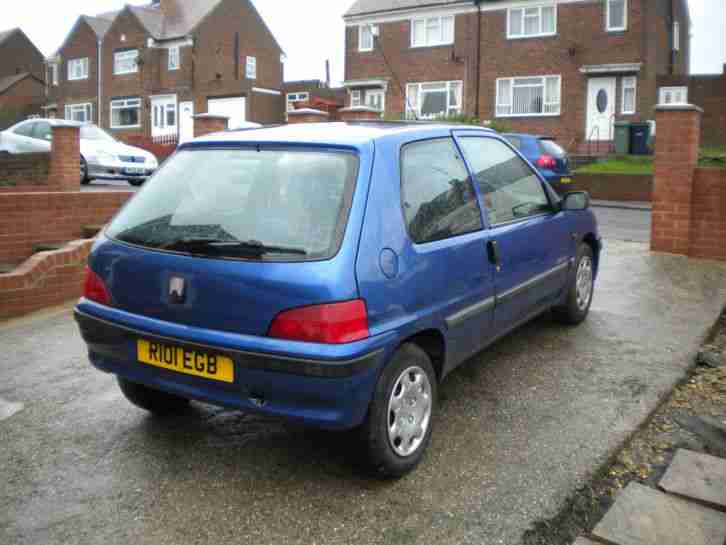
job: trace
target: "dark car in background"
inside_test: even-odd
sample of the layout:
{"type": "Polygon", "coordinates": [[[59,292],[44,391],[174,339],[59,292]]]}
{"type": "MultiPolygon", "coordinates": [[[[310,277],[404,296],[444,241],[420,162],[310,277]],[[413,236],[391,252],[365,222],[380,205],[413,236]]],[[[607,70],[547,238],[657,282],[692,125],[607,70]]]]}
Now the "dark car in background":
{"type": "Polygon", "coordinates": [[[565,193],[572,182],[569,157],[567,153],[552,137],[517,133],[510,133],[502,135],[533,164],[542,175],[558,193],[565,193]]]}

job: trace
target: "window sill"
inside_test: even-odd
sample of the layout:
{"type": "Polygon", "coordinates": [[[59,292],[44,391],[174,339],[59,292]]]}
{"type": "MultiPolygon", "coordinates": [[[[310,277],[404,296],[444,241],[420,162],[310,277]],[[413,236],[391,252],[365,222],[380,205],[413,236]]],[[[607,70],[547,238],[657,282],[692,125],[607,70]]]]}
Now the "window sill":
{"type": "Polygon", "coordinates": [[[85,81],[89,79],[89,78],[87,75],[86,77],[80,78],[70,78],[66,81],[70,82],[81,81],[85,81]]]}
{"type": "Polygon", "coordinates": [[[137,71],[133,71],[135,72],[114,72],[113,75],[116,76],[130,75],[134,75],[140,73],[137,71]]]}
{"type": "Polygon", "coordinates": [[[445,44],[425,45],[417,46],[411,45],[408,50],[420,50],[433,49],[446,48],[450,48],[454,47],[455,43],[447,43],[445,44]]]}
{"type": "Polygon", "coordinates": [[[559,117],[563,114],[561,113],[534,114],[496,114],[495,117],[498,118],[546,118],[559,117]]]}
{"type": "Polygon", "coordinates": [[[558,37],[558,33],[550,33],[546,34],[531,35],[523,36],[507,36],[507,40],[526,40],[546,38],[554,38],[558,37]]]}
{"type": "Polygon", "coordinates": [[[606,28],[606,32],[611,35],[621,35],[626,33],[628,29],[626,27],[624,28],[616,28],[612,29],[606,28]]]}
{"type": "Polygon", "coordinates": [[[133,126],[113,126],[109,128],[112,130],[123,130],[138,129],[142,129],[141,125],[137,125],[133,126]]]}

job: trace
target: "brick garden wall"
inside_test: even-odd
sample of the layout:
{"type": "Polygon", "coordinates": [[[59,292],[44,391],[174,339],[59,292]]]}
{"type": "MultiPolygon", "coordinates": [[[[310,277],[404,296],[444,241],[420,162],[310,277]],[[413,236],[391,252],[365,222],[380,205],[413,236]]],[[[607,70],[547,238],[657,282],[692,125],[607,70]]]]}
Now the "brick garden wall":
{"type": "Polygon", "coordinates": [[[0,263],[13,263],[22,261],[30,256],[34,245],[44,243],[66,242],[82,238],[82,225],[104,225],[133,194],[129,192],[17,193],[0,195],[0,263]]]}
{"type": "Polygon", "coordinates": [[[47,190],[47,180],[50,169],[50,153],[34,153],[18,155],[0,154],[0,192],[23,190],[24,191],[47,190]]]}
{"type": "Polygon", "coordinates": [[[694,181],[692,215],[690,256],[695,257],[726,260],[726,169],[715,169],[698,168],[695,172],[694,181]]]}
{"type": "Polygon", "coordinates": [[[652,200],[653,176],[649,175],[596,174],[575,174],[573,183],[567,190],[574,191],[588,191],[592,199],[603,200],[633,202],[648,202],[652,200]]]}

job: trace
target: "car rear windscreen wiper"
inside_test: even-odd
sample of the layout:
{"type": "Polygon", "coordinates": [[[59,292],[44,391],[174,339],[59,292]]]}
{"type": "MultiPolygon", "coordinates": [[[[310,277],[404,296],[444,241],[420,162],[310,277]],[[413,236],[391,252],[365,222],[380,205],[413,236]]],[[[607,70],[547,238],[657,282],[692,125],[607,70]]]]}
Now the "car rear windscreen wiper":
{"type": "Polygon", "coordinates": [[[175,251],[187,251],[194,254],[210,254],[219,255],[227,253],[238,253],[244,256],[258,257],[269,254],[280,254],[307,255],[306,251],[298,248],[275,246],[268,246],[256,240],[244,241],[225,240],[213,238],[187,237],[168,242],[160,247],[162,249],[175,251]]]}

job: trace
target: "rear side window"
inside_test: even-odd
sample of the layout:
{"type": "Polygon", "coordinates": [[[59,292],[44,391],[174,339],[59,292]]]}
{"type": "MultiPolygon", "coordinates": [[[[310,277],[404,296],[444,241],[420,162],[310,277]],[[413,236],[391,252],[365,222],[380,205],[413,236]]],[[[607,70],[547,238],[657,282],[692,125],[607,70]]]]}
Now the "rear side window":
{"type": "Polygon", "coordinates": [[[18,135],[28,137],[32,137],[33,128],[38,123],[32,122],[34,123],[27,123],[20,126],[16,128],[13,132],[18,135]]]}
{"type": "Polygon", "coordinates": [[[490,224],[495,225],[523,219],[551,211],[551,207],[540,180],[526,163],[504,143],[492,138],[464,137],[459,139],[464,153],[475,174],[477,183],[483,198],[490,224]]]}
{"type": "Polygon", "coordinates": [[[33,129],[32,137],[37,139],[44,140],[50,140],[52,137],[50,124],[47,122],[37,122],[33,129]]]}
{"type": "Polygon", "coordinates": [[[182,150],[174,155],[112,222],[106,234],[120,241],[145,247],[209,257],[258,260],[299,261],[328,259],[337,253],[346,227],[358,169],[358,158],[354,153],[276,149],[182,150]]]}
{"type": "Polygon", "coordinates": [[[470,181],[464,164],[451,138],[445,138],[408,144],[403,148],[401,162],[401,187],[403,212],[409,234],[414,242],[419,244],[457,236],[483,229],[480,211],[473,186],[470,181]]]}
{"type": "Polygon", "coordinates": [[[562,157],[566,155],[565,150],[558,144],[554,140],[548,139],[540,139],[540,146],[542,153],[556,157],[562,157]]]}

